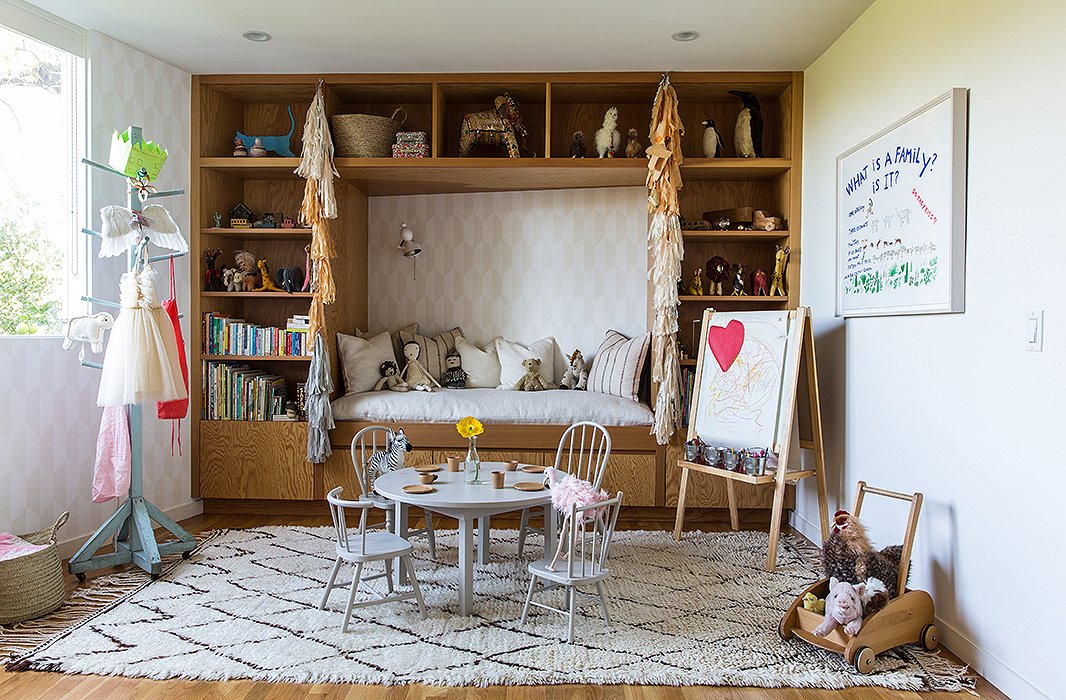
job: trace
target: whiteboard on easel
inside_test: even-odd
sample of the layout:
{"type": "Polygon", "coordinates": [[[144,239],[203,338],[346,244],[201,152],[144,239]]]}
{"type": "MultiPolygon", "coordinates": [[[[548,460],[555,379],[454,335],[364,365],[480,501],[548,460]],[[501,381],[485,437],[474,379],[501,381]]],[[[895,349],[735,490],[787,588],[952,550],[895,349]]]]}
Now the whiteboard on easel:
{"type": "Polygon", "coordinates": [[[967,105],[967,89],[956,87],[838,157],[837,162],[836,201],[837,207],[836,316],[861,316],[961,312],[964,308],[967,105]]]}
{"type": "Polygon", "coordinates": [[[737,449],[768,448],[778,451],[780,441],[790,428],[793,417],[796,387],[795,382],[802,346],[796,314],[784,311],[718,312],[707,310],[704,316],[695,391],[691,405],[689,440],[697,436],[706,444],[737,449]]]}

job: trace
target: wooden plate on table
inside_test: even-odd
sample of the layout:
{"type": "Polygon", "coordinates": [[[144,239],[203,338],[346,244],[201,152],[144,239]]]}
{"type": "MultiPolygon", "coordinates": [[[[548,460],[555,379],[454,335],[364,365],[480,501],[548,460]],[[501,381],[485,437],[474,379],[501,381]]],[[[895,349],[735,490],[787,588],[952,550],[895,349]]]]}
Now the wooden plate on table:
{"type": "Polygon", "coordinates": [[[414,470],[420,473],[429,473],[436,472],[441,470],[441,465],[421,465],[413,467],[414,470]]]}
{"type": "Polygon", "coordinates": [[[545,466],[533,465],[526,465],[521,467],[520,466],[520,470],[527,473],[536,474],[543,473],[546,468],[545,466]]]}
{"type": "Polygon", "coordinates": [[[518,482],[514,484],[514,488],[521,491],[539,491],[545,488],[544,482],[518,482]]]}
{"type": "Polygon", "coordinates": [[[403,486],[402,489],[406,493],[418,495],[432,493],[436,491],[435,487],[425,484],[412,484],[403,486]]]}

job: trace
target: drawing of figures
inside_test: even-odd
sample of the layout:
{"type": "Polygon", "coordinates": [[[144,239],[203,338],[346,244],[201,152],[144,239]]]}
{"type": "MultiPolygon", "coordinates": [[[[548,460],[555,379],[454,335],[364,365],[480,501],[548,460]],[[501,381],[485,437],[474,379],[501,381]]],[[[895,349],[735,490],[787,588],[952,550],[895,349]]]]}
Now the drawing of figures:
{"type": "Polygon", "coordinates": [[[910,222],[910,217],[911,211],[908,207],[901,210],[897,210],[897,215],[901,228],[908,226],[910,222]]]}
{"type": "Polygon", "coordinates": [[[889,214],[882,217],[882,221],[883,221],[887,229],[891,229],[893,219],[893,215],[889,214]]]}
{"type": "Polygon", "coordinates": [[[871,232],[874,234],[877,234],[879,229],[879,222],[875,219],[871,219],[869,223],[870,223],[871,232]]]}

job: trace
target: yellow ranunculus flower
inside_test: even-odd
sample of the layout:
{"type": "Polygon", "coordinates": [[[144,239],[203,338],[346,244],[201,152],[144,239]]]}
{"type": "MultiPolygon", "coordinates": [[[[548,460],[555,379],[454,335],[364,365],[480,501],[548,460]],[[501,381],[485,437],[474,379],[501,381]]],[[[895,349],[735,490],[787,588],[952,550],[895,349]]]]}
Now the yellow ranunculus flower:
{"type": "Polygon", "coordinates": [[[484,432],[483,426],[479,420],[472,416],[467,416],[460,420],[456,425],[458,433],[464,438],[468,438],[480,435],[484,432]]]}

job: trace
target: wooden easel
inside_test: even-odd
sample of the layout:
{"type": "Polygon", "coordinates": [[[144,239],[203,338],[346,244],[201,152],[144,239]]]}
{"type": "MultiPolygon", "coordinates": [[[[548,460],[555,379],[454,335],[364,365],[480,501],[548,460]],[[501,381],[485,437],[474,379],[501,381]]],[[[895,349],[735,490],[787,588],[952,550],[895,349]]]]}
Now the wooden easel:
{"type": "MultiPolygon", "coordinates": [[[[793,417],[784,426],[774,450],[779,456],[778,467],[775,471],[762,475],[747,475],[684,460],[677,461],[681,474],[674,530],[674,540],[680,540],[683,528],[687,487],[690,472],[695,471],[725,479],[732,530],[739,530],[739,523],[734,482],[742,482],[759,486],[773,484],[774,494],[770,526],[770,536],[766,568],[769,572],[774,570],[784,508],[786,485],[810,477],[816,479],[822,542],[829,536],[829,521],[824,470],[824,457],[814,344],[809,307],[801,307],[789,313],[791,338],[800,341],[802,357],[790,367],[786,365],[783,384],[794,387],[785,415],[793,417]],[[814,451],[815,469],[788,471],[794,425],[799,417],[801,366],[804,370],[807,391],[804,396],[809,414],[810,433],[809,437],[799,436],[799,447],[814,451]]],[[[700,387],[707,350],[707,342],[702,342],[699,350],[695,388],[700,387]]],[[[687,441],[696,437],[696,414],[699,404],[698,397],[694,397],[689,422],[687,441]]],[[[709,328],[714,309],[707,309],[704,313],[701,329],[709,328]]]]}

